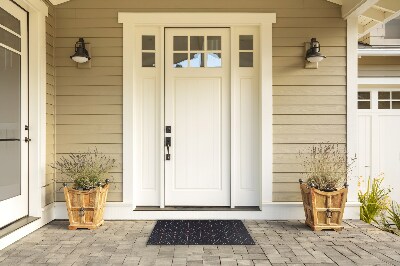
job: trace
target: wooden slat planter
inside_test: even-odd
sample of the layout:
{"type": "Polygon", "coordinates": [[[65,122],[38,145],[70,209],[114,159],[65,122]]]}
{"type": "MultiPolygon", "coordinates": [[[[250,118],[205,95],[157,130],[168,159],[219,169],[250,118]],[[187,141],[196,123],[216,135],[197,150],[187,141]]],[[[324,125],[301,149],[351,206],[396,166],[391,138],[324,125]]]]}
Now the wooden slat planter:
{"type": "Polygon", "coordinates": [[[96,229],[104,223],[103,216],[104,210],[104,206],[106,201],[109,188],[109,184],[107,184],[102,187],[101,186],[87,191],[81,190],[77,190],[72,188],[64,187],[64,192],[70,224],[68,229],[73,230],[80,228],[92,229],[96,229]]]}
{"type": "Polygon", "coordinates": [[[337,191],[329,192],[321,191],[315,188],[310,188],[304,183],[300,183],[300,187],[302,196],[306,220],[305,223],[314,231],[318,231],[326,229],[332,229],[340,232],[343,228],[342,223],[343,214],[346,201],[347,197],[348,189],[344,188],[337,191]]]}

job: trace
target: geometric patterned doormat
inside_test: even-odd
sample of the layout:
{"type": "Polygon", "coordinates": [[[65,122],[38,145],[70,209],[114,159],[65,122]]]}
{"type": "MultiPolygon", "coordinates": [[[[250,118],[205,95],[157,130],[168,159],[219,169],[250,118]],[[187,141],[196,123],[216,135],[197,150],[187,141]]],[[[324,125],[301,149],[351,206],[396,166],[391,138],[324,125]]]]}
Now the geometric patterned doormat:
{"type": "Polygon", "coordinates": [[[148,240],[147,245],[253,245],[255,244],[252,238],[248,232],[242,221],[238,220],[158,220],[148,240]]]}

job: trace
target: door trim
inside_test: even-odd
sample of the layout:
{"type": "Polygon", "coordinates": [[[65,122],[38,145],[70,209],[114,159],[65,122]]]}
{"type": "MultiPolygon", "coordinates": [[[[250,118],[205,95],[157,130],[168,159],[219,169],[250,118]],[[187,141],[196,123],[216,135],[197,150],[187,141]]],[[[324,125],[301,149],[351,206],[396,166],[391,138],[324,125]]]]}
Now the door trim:
{"type": "Polygon", "coordinates": [[[40,0],[12,0],[28,12],[28,44],[29,56],[28,73],[29,79],[28,83],[29,89],[29,128],[30,126],[29,136],[32,140],[29,144],[29,161],[28,194],[28,206],[29,216],[39,217],[43,217],[42,194],[42,187],[45,183],[46,163],[46,49],[44,49],[46,42],[46,26],[45,19],[48,14],[48,7],[40,0]]]}
{"type": "MultiPolygon", "coordinates": [[[[138,26],[152,27],[162,35],[165,27],[227,27],[232,28],[240,26],[258,26],[260,38],[260,58],[259,77],[261,96],[260,102],[261,148],[260,154],[261,160],[260,200],[259,207],[264,203],[272,202],[272,73],[272,24],[276,22],[276,13],[132,13],[120,12],[118,16],[119,23],[123,23],[123,132],[123,162],[124,166],[123,173],[123,203],[130,204],[134,208],[138,205],[135,196],[135,187],[138,179],[141,175],[141,159],[140,154],[142,147],[140,141],[142,130],[141,112],[136,106],[140,106],[136,84],[137,78],[135,67],[141,63],[136,54],[137,46],[135,35],[138,26]]],[[[161,41],[160,54],[161,61],[158,68],[160,80],[156,83],[164,85],[164,45],[161,41]]],[[[161,180],[160,189],[161,193],[159,206],[164,207],[164,184],[161,180]]],[[[164,102],[161,102],[161,117],[163,117],[164,102]]],[[[160,133],[161,137],[165,125],[162,121],[160,133]]],[[[164,169],[164,160],[160,158],[161,169],[164,169]]],[[[163,140],[158,144],[163,148],[163,140]]],[[[160,99],[164,98],[163,91],[160,99]]],[[[164,180],[163,174],[159,179],[164,180]]],[[[230,78],[232,84],[233,73],[230,78]]]]}

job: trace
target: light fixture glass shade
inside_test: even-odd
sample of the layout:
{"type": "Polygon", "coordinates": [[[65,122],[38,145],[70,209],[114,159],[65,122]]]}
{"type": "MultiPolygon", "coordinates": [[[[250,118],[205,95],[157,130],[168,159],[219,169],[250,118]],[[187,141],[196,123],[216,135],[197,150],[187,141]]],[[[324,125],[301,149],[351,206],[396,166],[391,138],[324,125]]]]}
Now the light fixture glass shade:
{"type": "Polygon", "coordinates": [[[79,38],[79,40],[75,45],[75,54],[69,57],[72,59],[72,60],[78,63],[84,63],[90,60],[91,59],[88,52],[85,47],[84,39],[83,38],[79,38]]]}
{"type": "Polygon", "coordinates": [[[316,41],[316,38],[312,38],[310,43],[310,47],[307,51],[305,59],[309,62],[313,62],[312,63],[323,61],[322,60],[327,57],[323,55],[320,52],[320,45],[318,41],[316,41]]]}

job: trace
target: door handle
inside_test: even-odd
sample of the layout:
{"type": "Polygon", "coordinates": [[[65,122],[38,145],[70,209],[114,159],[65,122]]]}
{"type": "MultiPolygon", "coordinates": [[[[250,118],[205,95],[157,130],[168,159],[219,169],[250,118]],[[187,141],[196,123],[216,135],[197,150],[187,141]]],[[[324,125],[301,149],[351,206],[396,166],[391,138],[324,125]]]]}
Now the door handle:
{"type": "Polygon", "coordinates": [[[170,160],[170,158],[171,158],[169,149],[171,146],[171,137],[166,137],[165,140],[165,145],[167,149],[166,160],[170,160]]]}
{"type": "Polygon", "coordinates": [[[27,143],[31,141],[31,139],[27,137],[25,137],[24,141],[27,143]]]}

